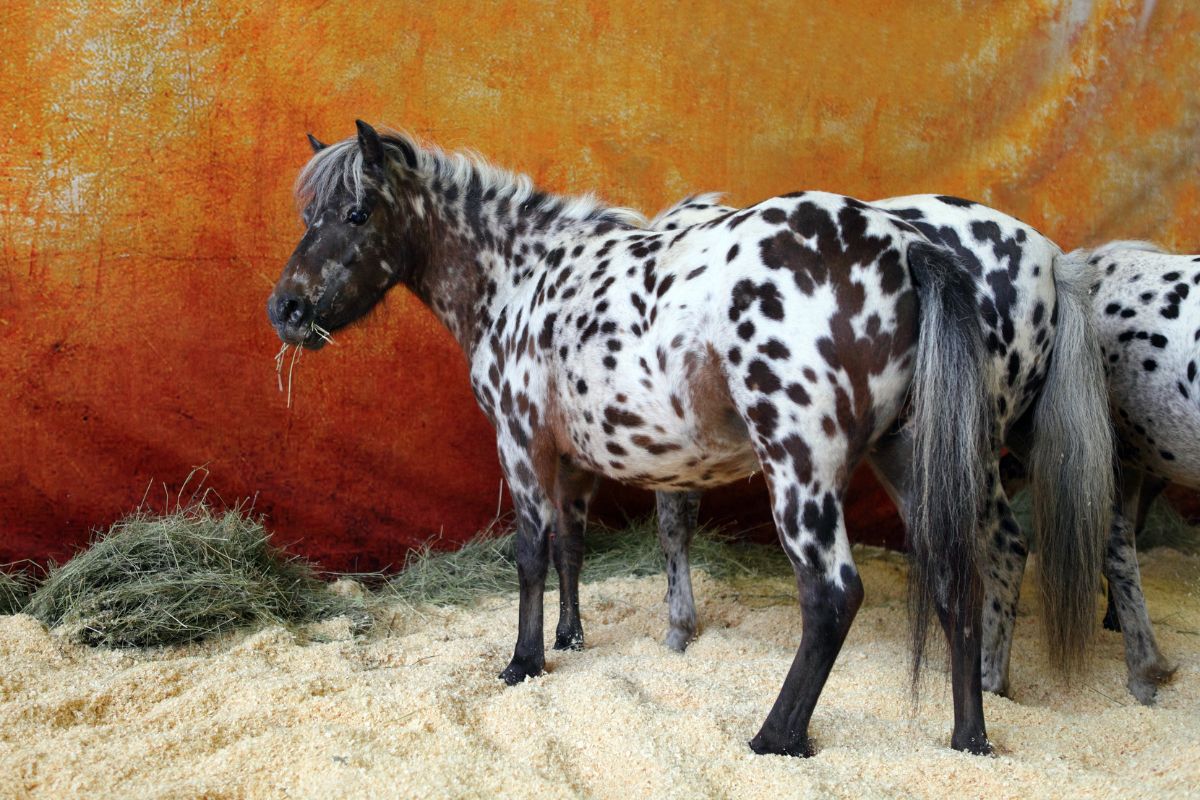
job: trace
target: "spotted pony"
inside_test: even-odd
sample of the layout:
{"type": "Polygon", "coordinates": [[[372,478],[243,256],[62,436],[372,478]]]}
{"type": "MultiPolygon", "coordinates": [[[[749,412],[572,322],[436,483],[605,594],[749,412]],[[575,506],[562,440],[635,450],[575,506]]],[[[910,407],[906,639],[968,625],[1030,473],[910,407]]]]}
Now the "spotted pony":
{"type": "MultiPolygon", "coordinates": [[[[1108,544],[1104,570],[1108,586],[1108,604],[1104,627],[1123,633],[1129,692],[1144,705],[1153,704],[1159,687],[1170,680],[1176,668],[1162,655],[1155,638],[1142,589],[1134,540],[1142,530],[1151,504],[1168,483],[1200,490],[1200,318],[1200,256],[1169,254],[1146,242],[1116,241],[1095,249],[1072,251],[1067,258],[1090,265],[1098,274],[1093,287],[1093,307],[1105,364],[1110,403],[1120,457],[1118,507],[1108,544]]],[[[1018,463],[1008,469],[1016,482],[1024,477],[1018,463]]]]}
{"type": "MultiPolygon", "coordinates": [[[[319,348],[322,336],[361,319],[393,286],[404,285],[429,306],[463,347],[476,400],[496,428],[499,459],[516,507],[519,598],[517,643],[501,679],[514,685],[544,669],[543,594],[548,563],[554,560],[561,586],[556,648],[582,646],[577,590],[587,506],[599,475],[659,491],[694,492],[762,471],[771,490],[775,520],[799,587],[804,630],[795,660],[751,748],[760,753],[810,755],[809,719],[864,594],[846,537],[841,504],[849,474],[862,458],[872,459],[904,502],[911,529],[915,664],[935,610],[951,645],[955,749],[988,753],[979,677],[982,552],[975,524],[991,504],[1000,425],[1032,404],[1038,410],[1035,442],[1057,456],[1068,441],[1105,441],[1086,404],[1061,417],[1042,413],[1046,398],[1093,390],[1083,352],[1047,363],[1046,356],[1079,322],[1069,282],[1052,276],[1053,246],[1028,242],[1023,251],[1039,253],[1012,265],[1002,309],[979,302],[994,271],[962,264],[962,253],[930,239],[915,220],[840,195],[801,191],[677,230],[651,232],[639,216],[584,197],[570,199],[537,192],[527,178],[360,123],[357,136],[318,149],[298,177],[297,193],[307,227],[268,301],[268,315],[284,343],[319,348]],[[992,365],[1021,341],[1021,356],[997,384],[992,365]]],[[[1094,591],[1099,569],[1085,510],[1108,502],[1068,455],[1057,492],[1080,524],[1064,526],[1060,562],[1094,591]]],[[[1095,599],[1049,582],[1047,599],[1067,656],[1084,646],[1095,599]]],[[[1013,231],[995,230],[997,257],[1007,252],[1013,231]]]]}
{"type": "MultiPolygon", "coordinates": [[[[1098,259],[1061,254],[1055,245],[1016,219],[976,203],[946,196],[925,195],[886,199],[870,204],[915,225],[929,240],[953,249],[975,276],[982,275],[977,304],[988,328],[989,372],[998,443],[1006,443],[1025,458],[1052,464],[1054,453],[1035,454],[1036,442],[1031,441],[1035,421],[1026,410],[1030,398],[1014,405],[1010,393],[1020,382],[1022,365],[1045,363],[1052,338],[1060,369],[1068,359],[1083,356],[1092,371],[1088,382],[1094,386],[1101,353],[1108,359],[1108,371],[1120,368],[1114,347],[1163,347],[1165,336],[1112,330],[1114,320],[1134,316],[1115,300],[1096,298],[1100,322],[1092,328],[1084,302],[1098,259]],[[1024,314],[1019,310],[1051,276],[1067,285],[1058,298],[1071,318],[1046,320],[1045,308],[1024,314]]],[[[1027,540],[1013,516],[1006,491],[1020,489],[1026,479],[1025,467],[1010,454],[988,477],[991,499],[980,521],[981,539],[989,544],[984,560],[982,684],[986,690],[1007,695],[1012,632],[1027,553],[1027,540]]],[[[658,492],[659,532],[668,567],[669,646],[681,651],[696,632],[696,617],[686,550],[695,528],[679,521],[697,519],[699,493],[658,492]]],[[[1164,668],[1150,632],[1131,550],[1114,524],[1104,564],[1110,587],[1118,587],[1119,607],[1137,634],[1126,636],[1132,676],[1139,669],[1160,679],[1164,668]]],[[[1060,527],[1083,526],[1094,533],[1104,530],[1103,506],[1056,516],[1055,480],[1068,480],[1067,469],[1089,469],[1099,476],[1095,497],[1114,492],[1105,482],[1111,450],[1107,426],[1097,424],[1084,445],[1092,450],[1073,465],[1066,461],[1061,476],[1041,475],[1042,491],[1035,486],[1035,524],[1040,539],[1064,535],[1060,527]]],[[[721,204],[719,195],[709,194],[686,199],[664,211],[651,224],[652,229],[667,230],[706,222],[736,211],[721,204]]],[[[1091,392],[1072,397],[1061,392],[1061,382],[1044,387],[1051,395],[1038,402],[1045,414],[1060,413],[1072,404],[1087,404],[1086,415],[1093,420],[1102,413],[1103,393],[1091,392]]],[[[1136,293],[1143,305],[1158,299],[1166,316],[1189,296],[1187,286],[1172,286],[1164,297],[1145,295],[1140,274],[1136,293]]],[[[1042,569],[1043,582],[1053,574],[1074,584],[1077,578],[1052,563],[1042,569]]],[[[1200,329],[1200,309],[1182,326],[1200,329]]],[[[895,499],[894,482],[874,464],[895,499]]],[[[1025,383],[1036,393],[1041,377],[1025,383]]],[[[1200,484],[1200,452],[1193,479],[1200,484]]],[[[1089,591],[1087,582],[1075,585],[1075,592],[1089,591]]],[[[1112,291],[1113,281],[1105,278],[1099,285],[1112,291]]],[[[1142,360],[1142,368],[1153,371],[1153,360],[1142,360]]],[[[900,509],[908,521],[904,498],[898,497],[900,509]]],[[[1171,340],[1182,345],[1185,337],[1176,334],[1171,340]]],[[[1087,557],[1092,564],[1099,554],[1092,552],[1087,557]]],[[[1042,559],[1057,557],[1050,551],[1042,559]]]]}

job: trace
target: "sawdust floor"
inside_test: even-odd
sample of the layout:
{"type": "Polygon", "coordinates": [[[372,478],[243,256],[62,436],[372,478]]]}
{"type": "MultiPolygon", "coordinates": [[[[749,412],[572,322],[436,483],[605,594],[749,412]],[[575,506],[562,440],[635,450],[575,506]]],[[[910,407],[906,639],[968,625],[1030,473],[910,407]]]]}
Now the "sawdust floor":
{"type": "Polygon", "coordinates": [[[508,690],[494,677],[510,655],[516,617],[516,597],[493,598],[470,610],[396,611],[367,636],[352,637],[345,619],[295,632],[273,627],[206,644],[151,652],[95,651],[63,643],[27,616],[0,617],[0,797],[247,797],[657,797],[1169,797],[1200,793],[1200,558],[1163,550],[1145,554],[1142,574],[1161,645],[1180,668],[1154,708],[1140,707],[1126,692],[1119,635],[1102,634],[1093,675],[1067,687],[1042,668],[1037,626],[1024,608],[1013,663],[1014,698],[985,697],[986,719],[999,756],[980,759],[948,749],[951,716],[948,683],[935,667],[918,715],[910,715],[902,561],[893,554],[857,549],[868,596],[818,705],[811,728],[820,752],[812,759],[754,756],[746,746],[774,700],[799,638],[800,623],[792,586],[782,578],[729,584],[698,576],[697,593],[704,629],[684,657],[667,651],[658,643],[664,628],[663,578],[613,580],[583,587],[586,651],[548,654],[548,674],[508,690]]]}

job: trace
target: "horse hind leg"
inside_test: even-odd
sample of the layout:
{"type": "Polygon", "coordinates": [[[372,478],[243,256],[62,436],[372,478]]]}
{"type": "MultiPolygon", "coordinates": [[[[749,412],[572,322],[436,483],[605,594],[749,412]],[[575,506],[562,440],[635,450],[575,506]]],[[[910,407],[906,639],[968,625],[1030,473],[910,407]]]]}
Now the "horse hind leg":
{"type": "Polygon", "coordinates": [[[981,663],[981,582],[977,574],[950,575],[948,583],[950,588],[948,601],[935,604],[951,653],[952,690],[955,724],[950,745],[955,749],[979,755],[991,754],[992,748],[985,731],[982,702],[981,663]]]}
{"type": "MultiPolygon", "coordinates": [[[[1148,475],[1133,467],[1127,467],[1124,480],[1125,492],[1123,507],[1127,509],[1131,507],[1131,499],[1136,493],[1136,516],[1134,526],[1134,541],[1143,532],[1152,503],[1159,496],[1166,485],[1165,481],[1148,475]]],[[[1102,626],[1107,630],[1121,632],[1121,627],[1113,584],[1109,582],[1107,592],[1107,606],[1102,626]]]]}
{"type": "Polygon", "coordinates": [[[811,756],[816,752],[807,730],[813,711],[864,597],[863,585],[849,552],[840,502],[831,491],[820,495],[803,493],[794,488],[788,490],[784,504],[788,511],[787,522],[781,526],[781,539],[792,564],[798,586],[802,618],[801,642],[777,699],[758,733],[749,744],[756,753],[801,756],[811,756]]]}
{"type": "Polygon", "coordinates": [[[668,584],[666,599],[668,606],[669,628],[665,638],[666,647],[682,653],[697,633],[697,622],[689,564],[689,546],[697,525],[700,497],[700,491],[682,492],[661,492],[656,492],[658,531],[661,547],[666,557],[668,584]]]}
{"type": "MultiPolygon", "coordinates": [[[[960,574],[947,565],[939,576],[945,589],[934,599],[934,606],[950,649],[954,726],[951,741],[953,749],[982,755],[993,752],[986,733],[982,702],[982,583],[976,569],[970,566],[960,574]]],[[[870,463],[895,502],[906,524],[910,526],[914,508],[912,469],[914,459],[912,434],[908,430],[889,436],[877,443],[870,456],[870,463]]],[[[948,565],[955,559],[947,559],[948,565]]]]}
{"type": "MultiPolygon", "coordinates": [[[[1153,631],[1141,585],[1133,536],[1128,520],[1119,513],[1114,518],[1105,557],[1105,571],[1123,638],[1128,675],[1127,687],[1137,700],[1144,705],[1154,704],[1158,687],[1171,679],[1176,669],[1163,656],[1159,650],[1153,631]]],[[[1135,478],[1127,476],[1124,496],[1126,508],[1134,507],[1133,497],[1136,492],[1135,478]]]]}
{"type": "Polygon", "coordinates": [[[1109,581],[1106,594],[1107,600],[1106,611],[1102,621],[1102,627],[1106,630],[1117,632],[1121,631],[1113,585],[1109,581]]]}
{"type": "MultiPolygon", "coordinates": [[[[982,657],[983,645],[982,603],[984,585],[976,565],[968,560],[951,557],[947,559],[940,578],[945,590],[935,595],[934,606],[950,650],[951,676],[954,722],[951,743],[953,749],[977,755],[991,755],[993,749],[986,732],[982,701],[982,657]]],[[[968,538],[979,533],[977,528],[968,532],[968,538]]]]}
{"type": "Polygon", "coordinates": [[[560,462],[557,475],[555,503],[556,519],[552,553],[559,580],[559,618],[553,647],[557,650],[583,650],[584,634],[581,620],[579,598],[579,584],[583,558],[588,505],[596,484],[595,476],[560,462]]]}
{"type": "Polygon", "coordinates": [[[748,743],[755,753],[811,756],[816,752],[807,732],[812,713],[864,597],[863,585],[851,556],[844,522],[841,498],[845,489],[841,476],[848,474],[845,455],[830,448],[813,452],[796,437],[788,437],[781,444],[765,446],[762,456],[764,473],[769,483],[778,535],[793,567],[799,593],[802,621],[802,640],[777,698],[757,735],[748,743]]]}
{"type": "Polygon", "coordinates": [[[1009,694],[1009,669],[1012,640],[1022,579],[1027,560],[1028,548],[1026,539],[1012,513],[1003,485],[996,479],[993,498],[983,524],[986,558],[983,577],[984,597],[982,613],[982,636],[981,677],[983,690],[1005,696],[1009,694]]]}

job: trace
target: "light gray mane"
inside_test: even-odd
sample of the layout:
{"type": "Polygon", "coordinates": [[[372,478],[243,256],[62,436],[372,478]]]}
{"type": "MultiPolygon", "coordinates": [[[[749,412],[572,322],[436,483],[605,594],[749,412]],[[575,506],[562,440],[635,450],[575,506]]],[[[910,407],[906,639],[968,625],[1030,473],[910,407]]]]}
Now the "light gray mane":
{"type": "MultiPolygon", "coordinates": [[[[631,209],[607,206],[590,193],[569,197],[539,194],[528,176],[497,167],[472,150],[448,153],[435,146],[422,144],[406,133],[393,130],[382,130],[381,137],[390,163],[395,166],[408,165],[403,150],[409,147],[416,160],[416,173],[430,183],[436,182],[458,188],[460,197],[464,196],[476,178],[482,193],[492,193],[495,199],[507,198],[513,206],[518,206],[536,197],[538,204],[535,210],[553,210],[559,218],[586,220],[603,219],[639,227],[646,226],[645,216],[631,209]]],[[[328,203],[339,188],[343,188],[357,200],[364,195],[363,155],[354,136],[330,145],[315,153],[298,175],[294,193],[302,207],[314,202],[321,204],[328,203]]]]}

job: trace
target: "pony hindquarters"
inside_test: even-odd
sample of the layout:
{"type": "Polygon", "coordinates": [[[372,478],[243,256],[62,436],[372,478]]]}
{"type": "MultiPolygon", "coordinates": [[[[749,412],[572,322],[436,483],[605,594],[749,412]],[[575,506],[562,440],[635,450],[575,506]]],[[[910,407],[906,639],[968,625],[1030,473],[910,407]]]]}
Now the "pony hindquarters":
{"type": "Polygon", "coordinates": [[[803,623],[801,642],[774,705],[750,746],[757,753],[808,755],[815,751],[807,733],[812,713],[863,598],[863,587],[848,544],[842,503],[848,477],[870,446],[892,423],[903,404],[911,379],[918,324],[918,304],[903,254],[911,233],[887,216],[853,199],[816,192],[773,199],[739,212],[697,233],[703,236],[722,227],[737,231],[738,240],[716,246],[702,239],[698,245],[718,252],[728,263],[718,278],[731,304],[716,316],[712,344],[737,415],[742,419],[769,487],[776,530],[796,576],[803,623]]]}

